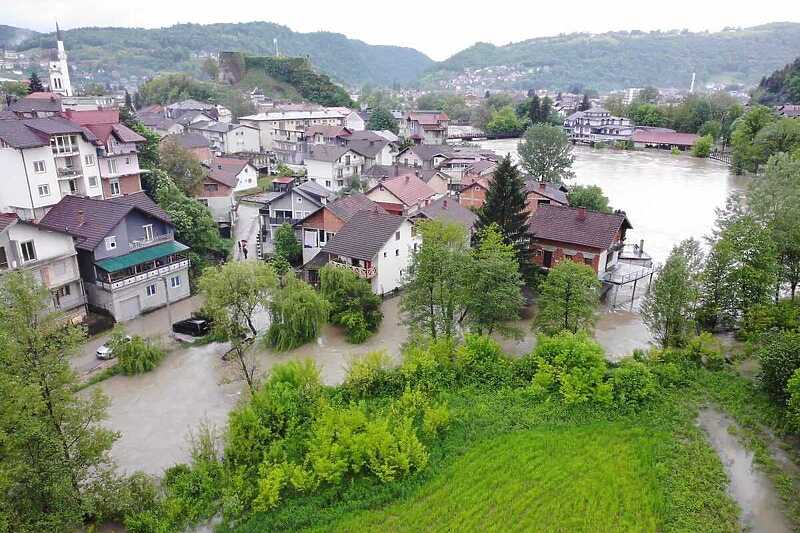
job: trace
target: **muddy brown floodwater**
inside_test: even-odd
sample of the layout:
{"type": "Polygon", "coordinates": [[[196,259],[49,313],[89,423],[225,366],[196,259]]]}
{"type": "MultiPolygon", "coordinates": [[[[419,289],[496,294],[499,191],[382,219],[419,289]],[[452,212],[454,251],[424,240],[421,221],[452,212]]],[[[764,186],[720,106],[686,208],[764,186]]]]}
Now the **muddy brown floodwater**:
{"type": "Polygon", "coordinates": [[[787,533],[793,530],[782,510],[782,504],[771,481],[755,465],[753,452],[745,448],[728,429],[736,426],[730,417],[714,408],[707,407],[700,410],[697,421],[699,426],[707,433],[709,442],[720,458],[729,480],[728,492],[741,509],[740,520],[743,530],[767,533],[787,533]]]}

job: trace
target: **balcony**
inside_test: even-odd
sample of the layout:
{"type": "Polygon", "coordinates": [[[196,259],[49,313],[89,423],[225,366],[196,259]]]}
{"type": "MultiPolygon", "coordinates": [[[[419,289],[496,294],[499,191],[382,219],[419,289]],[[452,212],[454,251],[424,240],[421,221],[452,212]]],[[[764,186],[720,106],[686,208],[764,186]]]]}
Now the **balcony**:
{"type": "Polygon", "coordinates": [[[288,217],[269,217],[270,225],[280,226],[286,223],[293,225],[300,221],[301,219],[294,218],[288,217]]]}
{"type": "Polygon", "coordinates": [[[160,242],[165,241],[172,240],[173,236],[168,233],[166,234],[158,235],[148,240],[144,239],[131,241],[129,242],[129,246],[130,250],[137,250],[151,245],[160,242]]]}
{"type": "Polygon", "coordinates": [[[111,282],[96,280],[95,284],[106,290],[112,291],[129,286],[138,284],[145,281],[157,279],[170,273],[184,269],[189,267],[189,259],[180,259],[180,260],[146,272],[115,280],[111,282]]]}
{"type": "Polygon", "coordinates": [[[377,274],[376,268],[374,266],[366,267],[361,267],[353,265],[349,265],[338,261],[331,261],[328,263],[337,268],[348,269],[355,273],[358,277],[365,279],[370,279],[374,278],[377,274]]]}
{"type": "Polygon", "coordinates": [[[57,167],[56,172],[59,179],[71,179],[82,176],[82,171],[80,168],[72,167],[57,167]]]}

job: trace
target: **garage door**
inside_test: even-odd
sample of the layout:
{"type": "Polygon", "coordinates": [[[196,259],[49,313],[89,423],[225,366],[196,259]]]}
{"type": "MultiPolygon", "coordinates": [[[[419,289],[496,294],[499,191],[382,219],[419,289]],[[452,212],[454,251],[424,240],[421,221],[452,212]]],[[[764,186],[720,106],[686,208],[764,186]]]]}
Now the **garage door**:
{"type": "Polygon", "coordinates": [[[115,317],[118,321],[129,320],[138,316],[141,311],[140,299],[138,295],[135,296],[124,300],[122,300],[119,305],[119,316],[115,317]]]}

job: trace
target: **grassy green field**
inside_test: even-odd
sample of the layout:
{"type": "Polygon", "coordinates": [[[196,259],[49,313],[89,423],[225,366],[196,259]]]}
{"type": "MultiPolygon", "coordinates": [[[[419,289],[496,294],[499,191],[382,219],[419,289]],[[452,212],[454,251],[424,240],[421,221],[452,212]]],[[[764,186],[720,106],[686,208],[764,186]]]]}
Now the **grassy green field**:
{"type": "Polygon", "coordinates": [[[359,513],[324,528],[344,531],[435,531],[459,530],[638,531],[655,531],[667,505],[653,468],[657,447],[654,436],[619,423],[605,423],[579,427],[566,427],[519,432],[487,441],[460,457],[409,500],[374,511],[359,513]]]}

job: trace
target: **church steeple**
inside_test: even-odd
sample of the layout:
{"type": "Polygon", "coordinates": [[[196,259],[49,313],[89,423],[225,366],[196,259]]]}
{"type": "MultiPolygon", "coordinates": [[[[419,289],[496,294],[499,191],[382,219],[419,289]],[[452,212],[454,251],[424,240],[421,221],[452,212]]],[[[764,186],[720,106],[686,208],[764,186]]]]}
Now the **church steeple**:
{"type": "Polygon", "coordinates": [[[63,42],[63,36],[60,29],[57,20],[56,22],[56,31],[57,41],[62,42],[63,42]]]}
{"type": "Polygon", "coordinates": [[[57,48],[51,54],[49,65],[49,72],[50,90],[63,96],[72,96],[72,89],[70,80],[66,53],[63,40],[63,35],[56,20],[56,26],[57,48]]]}

